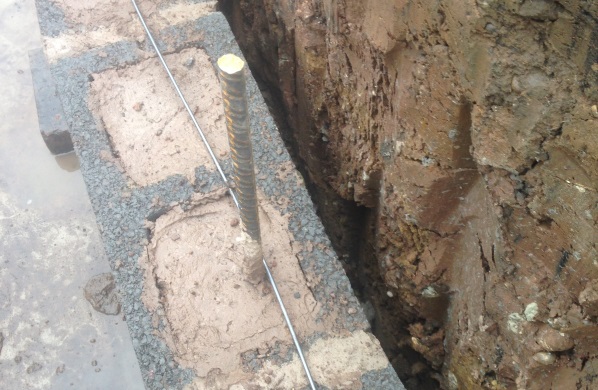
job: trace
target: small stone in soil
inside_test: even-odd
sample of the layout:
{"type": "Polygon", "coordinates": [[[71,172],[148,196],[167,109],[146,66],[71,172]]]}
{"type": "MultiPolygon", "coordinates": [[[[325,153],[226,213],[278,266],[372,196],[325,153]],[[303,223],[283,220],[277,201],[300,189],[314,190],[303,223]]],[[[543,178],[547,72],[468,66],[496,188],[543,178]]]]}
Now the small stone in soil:
{"type": "Polygon", "coordinates": [[[92,366],[97,366],[97,360],[93,360],[91,363],[92,366]]]}
{"type": "Polygon", "coordinates": [[[142,109],[143,105],[143,103],[139,102],[138,102],[134,104],[132,108],[136,111],[138,112],[142,109]]]}
{"type": "Polygon", "coordinates": [[[63,373],[65,370],[65,364],[63,364],[59,366],[56,369],[56,373],[57,375],[63,373]]]}
{"type": "Polygon", "coordinates": [[[237,218],[233,218],[230,222],[230,226],[233,227],[235,227],[239,225],[239,219],[237,218]]]}
{"type": "Polygon", "coordinates": [[[349,308],[347,311],[348,314],[352,315],[357,313],[357,310],[354,308],[349,308]]]}
{"type": "Polygon", "coordinates": [[[195,61],[196,60],[192,57],[190,57],[184,62],[184,66],[188,68],[192,67],[194,65],[195,61]]]}

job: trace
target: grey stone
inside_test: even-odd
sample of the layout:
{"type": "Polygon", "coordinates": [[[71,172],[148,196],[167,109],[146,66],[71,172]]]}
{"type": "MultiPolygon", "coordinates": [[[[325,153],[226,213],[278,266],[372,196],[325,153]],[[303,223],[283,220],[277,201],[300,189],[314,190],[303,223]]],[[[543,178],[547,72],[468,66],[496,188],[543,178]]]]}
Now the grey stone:
{"type": "Polygon", "coordinates": [[[89,280],[84,289],[85,297],[90,303],[96,311],[110,315],[116,315],[120,313],[121,307],[120,301],[116,289],[116,284],[114,280],[114,276],[110,273],[104,273],[96,276],[89,280]]]}
{"type": "Polygon", "coordinates": [[[52,154],[61,154],[73,151],[73,145],[70,134],[68,125],[65,118],[62,106],[58,97],[56,87],[42,48],[30,51],[29,55],[36,103],[41,134],[48,148],[52,154]]]}
{"type": "Polygon", "coordinates": [[[552,20],[557,20],[557,7],[554,1],[538,0],[526,0],[521,6],[518,13],[522,16],[537,20],[543,20],[541,21],[552,20]]]}

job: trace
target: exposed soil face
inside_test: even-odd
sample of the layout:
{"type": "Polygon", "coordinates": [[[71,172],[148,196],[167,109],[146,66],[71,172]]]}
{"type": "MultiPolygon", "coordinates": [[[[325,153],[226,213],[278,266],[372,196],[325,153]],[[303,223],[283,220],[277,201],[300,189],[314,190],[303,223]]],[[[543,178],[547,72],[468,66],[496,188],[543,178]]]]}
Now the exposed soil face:
{"type": "Polygon", "coordinates": [[[590,1],[391,1],[228,0],[220,2],[255,72],[271,90],[273,105],[281,110],[280,124],[310,182],[322,218],[358,289],[375,310],[374,328],[408,387],[422,388],[432,375],[447,389],[508,388],[592,388],[598,386],[596,287],[598,256],[598,132],[598,5],[590,1]]]}

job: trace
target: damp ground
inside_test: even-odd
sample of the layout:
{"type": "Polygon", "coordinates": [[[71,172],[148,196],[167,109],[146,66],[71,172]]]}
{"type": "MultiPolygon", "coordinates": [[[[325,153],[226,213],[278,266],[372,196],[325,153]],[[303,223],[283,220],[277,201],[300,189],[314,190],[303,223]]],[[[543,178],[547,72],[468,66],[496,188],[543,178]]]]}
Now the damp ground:
{"type": "Polygon", "coordinates": [[[144,388],[131,340],[122,315],[107,315],[95,311],[84,295],[84,288],[90,278],[110,271],[99,236],[76,155],[72,153],[58,156],[51,155],[40,135],[28,55],[29,50],[42,47],[34,1],[5,1],[0,6],[0,83],[5,94],[0,102],[0,186],[0,381],[2,388],[19,389],[117,388],[138,389],[144,388]]]}

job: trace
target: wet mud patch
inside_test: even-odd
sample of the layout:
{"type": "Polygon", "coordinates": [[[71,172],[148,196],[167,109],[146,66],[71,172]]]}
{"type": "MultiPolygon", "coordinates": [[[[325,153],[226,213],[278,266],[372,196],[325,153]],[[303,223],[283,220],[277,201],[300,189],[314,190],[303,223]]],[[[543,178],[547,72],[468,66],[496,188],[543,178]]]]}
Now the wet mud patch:
{"type": "MultiPolygon", "coordinates": [[[[111,69],[92,75],[88,105],[97,113],[98,119],[111,141],[112,153],[118,159],[129,178],[138,186],[145,186],[162,181],[172,175],[181,174],[193,183],[195,179],[195,169],[202,164],[209,170],[214,170],[210,159],[194,126],[156,58],[152,58],[135,65],[120,69],[111,69]]],[[[225,156],[228,151],[225,122],[218,80],[208,55],[200,49],[190,48],[174,54],[166,55],[165,58],[195,114],[199,124],[217,155],[225,156]]]]}

